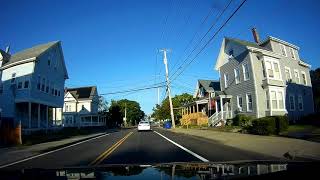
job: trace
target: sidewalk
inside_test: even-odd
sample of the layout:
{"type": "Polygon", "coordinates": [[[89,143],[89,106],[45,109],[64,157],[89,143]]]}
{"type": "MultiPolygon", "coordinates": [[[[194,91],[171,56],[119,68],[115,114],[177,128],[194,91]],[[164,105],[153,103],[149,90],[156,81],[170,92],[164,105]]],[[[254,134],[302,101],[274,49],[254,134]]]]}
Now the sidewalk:
{"type": "Polygon", "coordinates": [[[105,133],[97,133],[88,135],[84,135],[76,136],[69,138],[61,140],[44,143],[34,145],[30,146],[20,146],[16,147],[0,148],[0,165],[2,165],[10,163],[30,157],[36,155],[40,154],[51,149],[52,149],[68,145],[74,143],[75,143],[99,136],[106,134],[107,132],[105,133]]]}
{"type": "Polygon", "coordinates": [[[320,160],[320,143],[312,142],[304,140],[295,139],[282,137],[266,136],[262,136],[246,134],[235,133],[227,132],[220,132],[208,130],[175,128],[171,130],[173,132],[186,134],[205,138],[220,142],[225,145],[237,148],[244,150],[263,154],[281,158],[284,158],[284,154],[288,152],[291,156],[301,158],[320,160]]]}

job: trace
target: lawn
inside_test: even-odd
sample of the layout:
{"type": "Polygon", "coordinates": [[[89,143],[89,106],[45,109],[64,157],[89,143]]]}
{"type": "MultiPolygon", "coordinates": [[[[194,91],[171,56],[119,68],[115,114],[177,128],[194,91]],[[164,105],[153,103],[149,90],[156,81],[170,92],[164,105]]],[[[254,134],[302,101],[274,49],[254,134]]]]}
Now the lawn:
{"type": "Polygon", "coordinates": [[[313,141],[320,142],[320,127],[315,126],[311,125],[290,125],[288,129],[280,134],[282,136],[297,138],[313,141]]]}

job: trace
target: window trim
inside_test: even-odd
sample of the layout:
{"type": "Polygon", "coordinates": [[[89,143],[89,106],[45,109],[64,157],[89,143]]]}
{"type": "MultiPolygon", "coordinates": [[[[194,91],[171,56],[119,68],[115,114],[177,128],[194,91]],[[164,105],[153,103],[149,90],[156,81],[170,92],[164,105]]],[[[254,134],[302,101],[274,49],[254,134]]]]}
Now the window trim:
{"type": "MultiPolygon", "coordinates": [[[[305,71],[301,71],[301,75],[304,75],[305,78],[305,83],[304,82],[302,82],[303,83],[303,85],[308,85],[307,77],[305,71]]],[[[303,77],[303,76],[300,76],[303,77]]],[[[304,81],[302,80],[302,81],[304,81]]],[[[302,78],[303,79],[303,78],[302,78]]],[[[301,81],[301,80],[300,80],[301,81]]]]}
{"type": "MultiPolygon", "coordinates": [[[[289,67],[285,66],[285,78],[286,76],[286,70],[289,70],[290,79],[292,82],[292,76],[291,69],[289,67]]],[[[288,81],[287,78],[286,81],[288,81]]]]}
{"type": "Polygon", "coordinates": [[[268,61],[271,65],[271,69],[273,73],[274,77],[269,77],[269,74],[268,69],[265,69],[266,74],[266,78],[269,79],[274,80],[283,81],[282,76],[280,64],[279,60],[271,59],[264,59],[265,67],[265,68],[267,67],[266,64],[268,61]],[[275,75],[275,67],[274,63],[277,63],[278,64],[279,74],[279,78],[276,78],[275,75]]]}
{"type": "Polygon", "coordinates": [[[269,102],[270,110],[273,111],[286,111],[286,105],[285,94],[285,90],[282,88],[273,87],[271,88],[270,88],[266,91],[268,91],[269,98],[269,102]],[[277,104],[277,108],[274,108],[272,104],[272,99],[270,95],[271,95],[271,91],[276,92],[276,98],[277,104]],[[278,92],[281,92],[282,94],[283,105],[283,109],[281,108],[279,108],[279,102],[280,100],[278,96],[278,92]]]}
{"type": "Polygon", "coordinates": [[[286,50],[286,46],[284,44],[278,43],[281,44],[279,45],[283,47],[285,54],[286,55],[283,55],[281,47],[280,47],[282,57],[283,56],[288,57],[287,51],[286,50]]]}
{"type": "Polygon", "coordinates": [[[296,60],[296,58],[294,50],[291,46],[289,49],[291,58],[295,60],[296,60]],[[291,53],[292,53],[292,54],[291,55],[291,53]]]}
{"type": "Polygon", "coordinates": [[[229,73],[224,73],[224,87],[225,89],[229,87],[228,86],[229,77],[228,78],[227,80],[227,76],[230,76],[227,74],[229,73]]]}
{"type": "Polygon", "coordinates": [[[253,112],[253,101],[252,94],[250,93],[246,93],[246,105],[247,107],[246,108],[247,112],[253,112]],[[249,104],[248,106],[249,103],[248,98],[249,100],[248,96],[250,95],[251,97],[252,102],[251,100],[252,108],[250,111],[249,108],[249,104]]]}
{"type": "Polygon", "coordinates": [[[295,99],[294,95],[290,94],[289,97],[289,110],[291,111],[295,111],[295,99]],[[293,109],[291,106],[291,99],[290,98],[294,99],[293,100],[293,109]]]}
{"type": "Polygon", "coordinates": [[[300,111],[304,111],[304,106],[303,99],[302,95],[298,95],[298,110],[300,111]],[[300,97],[301,99],[302,108],[300,110],[299,102],[300,104],[299,99],[300,97]]]}
{"type": "Polygon", "coordinates": [[[240,71],[239,67],[238,67],[234,69],[234,73],[235,83],[238,84],[239,84],[241,80],[240,79],[240,71]],[[238,81],[237,79],[238,77],[238,81]]]}
{"type": "Polygon", "coordinates": [[[242,111],[243,113],[243,99],[241,95],[237,95],[237,107],[241,113],[242,111]],[[238,106],[240,105],[239,100],[241,97],[242,101],[241,105],[242,107],[238,106]]]}
{"type": "Polygon", "coordinates": [[[294,69],[294,73],[295,83],[300,84],[301,84],[301,81],[299,71],[298,69],[294,69]],[[298,76],[298,81],[297,83],[295,74],[297,71],[298,74],[297,78],[298,76]]]}
{"type": "Polygon", "coordinates": [[[248,62],[242,64],[243,75],[244,81],[250,80],[250,77],[249,66],[248,62]],[[247,67],[248,73],[247,71],[248,75],[248,78],[246,78],[246,74],[245,67],[246,65],[247,67]]]}

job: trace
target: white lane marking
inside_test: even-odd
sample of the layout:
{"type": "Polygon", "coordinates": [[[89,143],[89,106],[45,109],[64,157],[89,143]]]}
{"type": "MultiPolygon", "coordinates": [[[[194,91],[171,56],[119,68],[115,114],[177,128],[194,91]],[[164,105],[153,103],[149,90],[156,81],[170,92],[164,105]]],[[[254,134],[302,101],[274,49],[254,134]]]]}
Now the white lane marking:
{"type": "Polygon", "coordinates": [[[59,149],[54,150],[44,153],[37,155],[27,158],[14,162],[0,166],[0,169],[7,167],[23,162],[36,158],[46,155],[62,150],[68,148],[84,143],[89,141],[103,137],[108,135],[110,134],[106,134],[102,135],[95,137],[94,138],[79,142],[65,147],[63,147],[59,149]]]}
{"type": "Polygon", "coordinates": [[[195,153],[179,144],[171,140],[163,135],[156,131],[153,131],[165,139],[177,146],[183,150],[194,156],[204,162],[208,162],[210,161],[201,156],[195,153]]]}

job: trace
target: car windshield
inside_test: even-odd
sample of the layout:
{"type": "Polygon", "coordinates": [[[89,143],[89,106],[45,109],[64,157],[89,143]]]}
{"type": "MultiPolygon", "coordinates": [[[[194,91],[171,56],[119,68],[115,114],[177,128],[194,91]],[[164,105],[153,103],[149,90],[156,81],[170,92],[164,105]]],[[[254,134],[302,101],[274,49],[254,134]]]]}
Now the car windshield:
{"type": "MultiPolygon", "coordinates": [[[[276,169],[286,169],[286,163],[297,161],[315,162],[320,159],[320,65],[319,57],[320,1],[282,0],[257,1],[251,0],[104,0],[61,0],[29,1],[5,0],[1,2],[0,77],[0,180],[2,171],[34,169],[60,169],[74,167],[86,167],[93,168],[107,166],[128,165],[129,169],[118,168],[123,172],[132,172],[131,165],[187,164],[202,163],[265,162],[275,161],[278,166],[259,167],[252,171],[272,171],[276,169]]],[[[243,172],[230,167],[223,170],[213,170],[209,172],[243,172]]]]}

